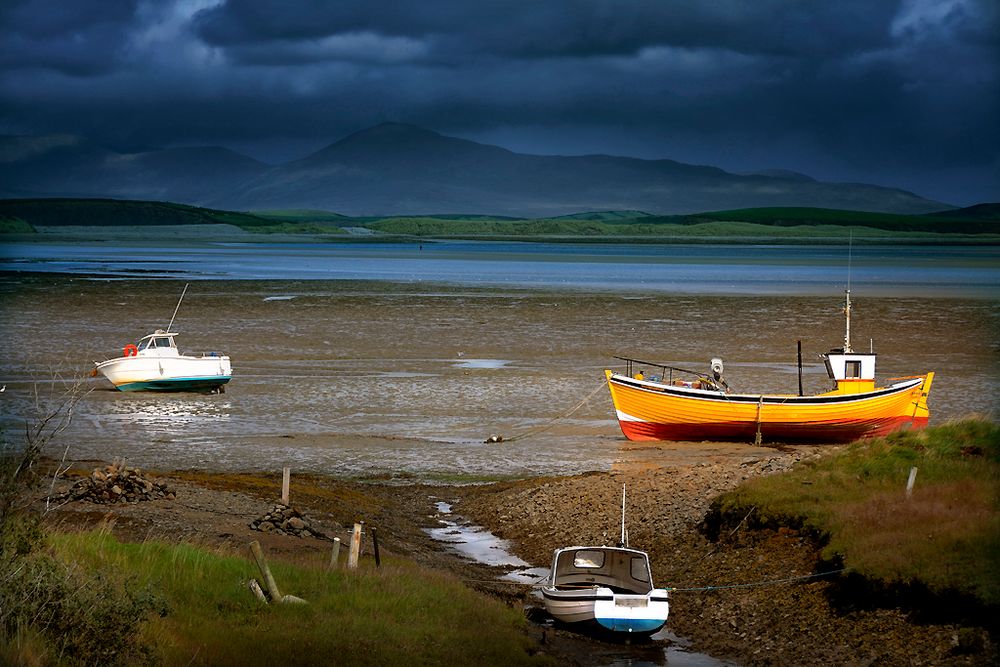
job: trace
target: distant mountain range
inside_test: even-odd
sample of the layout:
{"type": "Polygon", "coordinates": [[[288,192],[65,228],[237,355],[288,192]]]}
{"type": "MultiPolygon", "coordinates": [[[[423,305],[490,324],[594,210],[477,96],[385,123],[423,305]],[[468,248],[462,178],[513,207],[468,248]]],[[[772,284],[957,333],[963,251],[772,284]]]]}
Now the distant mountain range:
{"type": "Polygon", "coordinates": [[[520,154],[498,147],[446,136],[411,125],[388,123],[360,131],[302,159],[274,166],[219,147],[178,148],[123,154],[70,134],[33,137],[0,136],[0,198],[91,197],[166,201],[234,210],[305,208],[332,211],[348,215],[409,215],[425,213],[454,213],[544,217],[588,211],[635,209],[659,215],[766,206],[819,207],[894,213],[925,213],[952,208],[903,190],[856,183],[825,183],[794,172],[774,170],[738,175],[714,167],[691,165],[669,160],[650,160],[602,155],[572,156],[544,156],[520,154]]]}

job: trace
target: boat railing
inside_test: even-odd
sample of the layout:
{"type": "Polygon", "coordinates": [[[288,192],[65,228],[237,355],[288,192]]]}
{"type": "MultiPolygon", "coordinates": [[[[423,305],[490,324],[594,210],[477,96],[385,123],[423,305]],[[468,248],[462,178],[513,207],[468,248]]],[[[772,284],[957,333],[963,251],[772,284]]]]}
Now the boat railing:
{"type": "MultiPolygon", "coordinates": [[[[662,363],[645,361],[626,357],[614,356],[613,358],[625,362],[626,366],[625,374],[629,377],[634,377],[634,371],[636,366],[641,366],[644,370],[648,368],[659,370],[660,374],[658,379],[662,382],[669,384],[674,381],[674,372],[695,377],[699,379],[712,379],[704,373],[663,364],[662,363]]],[[[644,372],[643,375],[648,377],[650,375],[644,372]]]]}

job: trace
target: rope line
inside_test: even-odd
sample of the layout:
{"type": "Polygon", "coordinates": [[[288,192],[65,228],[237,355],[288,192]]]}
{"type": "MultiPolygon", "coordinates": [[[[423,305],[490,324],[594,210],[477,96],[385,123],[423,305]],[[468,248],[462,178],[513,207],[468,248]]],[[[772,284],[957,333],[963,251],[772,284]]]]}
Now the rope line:
{"type": "Polygon", "coordinates": [[[740,584],[717,586],[712,586],[685,588],[667,588],[672,592],[690,592],[720,590],[729,589],[758,587],[788,583],[822,577],[840,573],[845,571],[849,568],[843,568],[823,573],[804,575],[782,579],[740,584]]]}
{"type": "Polygon", "coordinates": [[[564,414],[552,419],[549,423],[535,429],[530,429],[518,435],[502,439],[503,442],[510,442],[522,439],[545,431],[553,427],[557,422],[570,416],[578,410],[589,401],[591,397],[604,387],[607,382],[603,377],[600,382],[586,397],[570,410],[564,414]]]}
{"type": "MultiPolygon", "coordinates": [[[[685,588],[663,587],[670,592],[698,592],[730,589],[759,587],[789,583],[823,577],[847,571],[848,567],[836,570],[808,575],[803,575],[782,579],[729,585],[696,587],[685,588]]],[[[475,579],[464,579],[464,581],[475,583],[490,583],[508,585],[535,587],[542,587],[546,585],[538,582],[533,583],[502,580],[498,579],[489,580],[475,579]]],[[[580,585],[578,586],[567,586],[567,588],[593,588],[597,585],[580,585]]]]}

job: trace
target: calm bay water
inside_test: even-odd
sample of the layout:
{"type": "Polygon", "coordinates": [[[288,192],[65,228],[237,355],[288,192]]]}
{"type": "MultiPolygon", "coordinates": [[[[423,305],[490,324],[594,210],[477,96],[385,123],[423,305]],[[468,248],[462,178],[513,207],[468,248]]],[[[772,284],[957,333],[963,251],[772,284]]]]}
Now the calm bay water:
{"type": "Polygon", "coordinates": [[[867,295],[987,296],[1000,299],[1000,258],[995,247],[825,246],[582,244],[444,241],[419,244],[377,243],[279,244],[186,242],[169,244],[41,243],[7,244],[0,252],[0,270],[106,275],[129,277],[170,277],[187,279],[370,280],[492,286],[591,289],[624,292],[647,291],[699,294],[834,294],[847,284],[867,295]]]}
{"type": "MultiPolygon", "coordinates": [[[[725,359],[727,380],[739,391],[796,391],[795,345],[803,340],[806,392],[823,391],[829,384],[817,354],[842,344],[842,297],[847,274],[847,248],[756,246],[564,246],[556,244],[288,245],[64,246],[34,243],[4,247],[0,268],[8,270],[0,288],[0,329],[6,353],[0,362],[2,421],[8,439],[19,437],[38,390],[44,400],[81,377],[92,387],[60,441],[72,458],[108,460],[120,456],[145,467],[273,470],[283,465],[340,475],[410,474],[416,476],[557,474],[604,468],[635,455],[616,425],[601,373],[615,355],[634,356],[702,370],[715,355],[725,359]],[[225,351],[233,357],[234,378],[224,395],[120,393],[101,378],[86,378],[94,362],[118,355],[123,345],[168,322],[184,285],[192,282],[174,324],[182,351],[225,351]],[[500,445],[482,442],[495,433],[509,439],[500,445]]],[[[937,370],[930,403],[934,422],[975,412],[996,415],[1000,373],[1000,265],[993,248],[859,248],[850,252],[854,347],[873,346],[879,355],[879,379],[937,370]]]]}

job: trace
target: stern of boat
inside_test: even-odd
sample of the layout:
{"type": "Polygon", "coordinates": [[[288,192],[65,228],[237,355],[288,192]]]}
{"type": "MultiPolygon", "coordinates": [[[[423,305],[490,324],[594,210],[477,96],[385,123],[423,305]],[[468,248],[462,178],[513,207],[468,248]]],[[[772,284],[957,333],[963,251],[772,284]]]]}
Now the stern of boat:
{"type": "Polygon", "coordinates": [[[669,612],[668,592],[663,589],[655,589],[646,595],[614,594],[611,599],[597,599],[594,604],[594,618],[600,626],[612,632],[647,636],[660,630],[666,623],[669,612]]]}
{"type": "Polygon", "coordinates": [[[924,381],[914,392],[914,404],[913,421],[915,427],[920,428],[924,426],[928,423],[930,413],[928,405],[928,398],[935,373],[929,371],[924,377],[924,381]]]}

